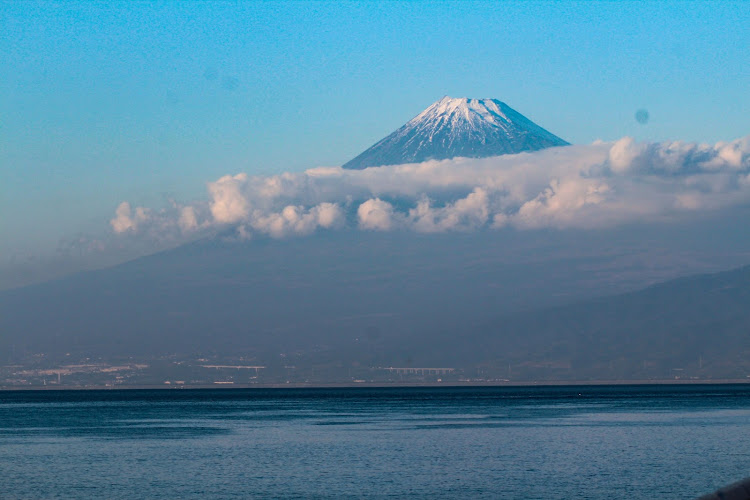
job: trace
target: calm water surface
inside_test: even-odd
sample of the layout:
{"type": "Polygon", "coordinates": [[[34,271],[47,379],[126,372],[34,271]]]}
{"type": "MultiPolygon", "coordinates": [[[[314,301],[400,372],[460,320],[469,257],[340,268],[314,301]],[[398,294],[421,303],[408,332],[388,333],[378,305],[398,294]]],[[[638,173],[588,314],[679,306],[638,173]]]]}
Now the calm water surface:
{"type": "Polygon", "coordinates": [[[598,387],[331,389],[0,392],[0,498],[467,498],[612,499],[691,498],[750,475],[750,386],[632,386],[598,387]]]}

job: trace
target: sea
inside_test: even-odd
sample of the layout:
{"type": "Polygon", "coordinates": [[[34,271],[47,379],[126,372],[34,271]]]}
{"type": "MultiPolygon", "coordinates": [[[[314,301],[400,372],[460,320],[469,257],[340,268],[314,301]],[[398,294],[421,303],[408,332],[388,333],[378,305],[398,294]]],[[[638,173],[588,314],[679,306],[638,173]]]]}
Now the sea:
{"type": "Polygon", "coordinates": [[[0,499],[60,499],[326,498],[691,499],[750,475],[750,385],[658,385],[411,388],[260,389],[0,391],[0,499]]]}

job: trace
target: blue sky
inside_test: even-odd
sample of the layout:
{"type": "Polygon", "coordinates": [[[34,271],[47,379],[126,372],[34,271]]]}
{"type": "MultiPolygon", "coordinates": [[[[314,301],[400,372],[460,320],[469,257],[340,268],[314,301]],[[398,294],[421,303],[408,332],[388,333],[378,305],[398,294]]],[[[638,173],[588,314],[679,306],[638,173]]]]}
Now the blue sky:
{"type": "Polygon", "coordinates": [[[679,2],[336,2],[203,2],[55,2],[2,2],[0,10],[0,257],[52,252],[62,237],[109,230],[108,222],[121,200],[156,207],[171,198],[185,201],[205,197],[206,183],[234,173],[269,174],[344,163],[444,95],[499,98],[554,133],[578,145],[630,135],[639,140],[719,141],[750,134],[750,10],[745,2],[679,2]],[[640,126],[633,117],[640,107],[649,110],[650,122],[640,126]]]}

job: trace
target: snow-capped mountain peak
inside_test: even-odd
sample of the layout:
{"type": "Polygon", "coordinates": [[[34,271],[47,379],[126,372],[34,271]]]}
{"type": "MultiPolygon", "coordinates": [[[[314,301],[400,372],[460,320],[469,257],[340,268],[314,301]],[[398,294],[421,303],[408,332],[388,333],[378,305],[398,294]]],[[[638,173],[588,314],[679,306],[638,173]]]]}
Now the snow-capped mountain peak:
{"type": "Polygon", "coordinates": [[[362,169],[366,167],[420,162],[432,159],[448,159],[456,157],[485,157],[539,150],[548,147],[568,145],[565,141],[544,129],[499,100],[489,99],[451,98],[445,95],[403,126],[343,166],[349,169],[362,169]]]}

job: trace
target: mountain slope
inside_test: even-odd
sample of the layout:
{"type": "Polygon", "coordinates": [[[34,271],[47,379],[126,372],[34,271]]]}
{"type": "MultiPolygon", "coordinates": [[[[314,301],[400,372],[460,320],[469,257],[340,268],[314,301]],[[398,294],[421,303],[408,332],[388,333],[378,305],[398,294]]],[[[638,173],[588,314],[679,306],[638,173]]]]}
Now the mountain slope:
{"type": "Polygon", "coordinates": [[[363,169],[368,167],[420,162],[432,159],[440,160],[461,157],[479,158],[539,150],[549,147],[568,145],[565,141],[539,126],[504,103],[494,99],[451,98],[446,96],[433,104],[409,122],[344,165],[345,169],[363,169]]]}
{"type": "MultiPolygon", "coordinates": [[[[450,353],[450,360],[462,359],[476,363],[481,356],[486,366],[504,367],[498,375],[518,378],[583,380],[588,379],[619,379],[726,378],[743,379],[750,376],[750,266],[724,272],[686,277],[658,284],[639,291],[580,302],[576,304],[507,315],[490,322],[474,325],[450,353]]],[[[452,332],[445,332],[445,337],[452,337],[452,332]]]]}
{"type": "MultiPolygon", "coordinates": [[[[723,320],[737,312],[735,325],[743,325],[750,305],[741,294],[715,304],[728,307],[726,313],[712,312],[710,299],[670,303],[670,293],[644,302],[660,305],[648,314],[637,309],[583,304],[566,309],[542,310],[538,308],[636,289],[680,275],[722,269],[748,260],[741,255],[730,257],[719,222],[708,227],[696,225],[623,229],[614,231],[524,232],[503,230],[480,233],[423,235],[334,231],[306,238],[231,243],[218,238],[191,244],[114,267],[20,289],[0,292],[0,364],[20,362],[43,352],[45,359],[73,356],[110,359],[132,356],[151,358],[172,355],[244,355],[262,364],[294,355],[294,364],[312,366],[328,361],[347,365],[374,366],[513,366],[513,374],[537,380],[549,376],[572,378],[572,370],[552,373],[523,363],[568,363],[581,368],[575,374],[610,378],[610,361],[616,368],[619,349],[639,364],[658,346],[658,363],[668,363],[671,343],[686,351],[683,357],[696,364],[701,354],[709,367],[715,358],[708,350],[693,349],[678,327],[681,311],[706,313],[689,331],[700,337],[705,331],[731,343],[715,341],[717,357],[742,352],[732,326],[723,320]],[[500,316],[533,308],[537,312],[500,316]]],[[[750,247],[746,233],[738,232],[737,250],[750,247]]],[[[692,287],[700,295],[706,290],[692,287]]]]}

